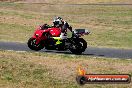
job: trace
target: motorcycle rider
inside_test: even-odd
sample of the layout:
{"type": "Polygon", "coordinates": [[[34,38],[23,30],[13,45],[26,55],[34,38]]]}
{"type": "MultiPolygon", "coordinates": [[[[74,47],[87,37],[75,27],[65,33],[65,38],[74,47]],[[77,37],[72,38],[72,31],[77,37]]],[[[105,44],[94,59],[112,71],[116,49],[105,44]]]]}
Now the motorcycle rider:
{"type": "Polygon", "coordinates": [[[63,39],[67,39],[67,29],[69,29],[72,33],[72,27],[65,21],[60,17],[55,17],[53,21],[53,26],[58,27],[60,27],[61,31],[60,37],[63,41],[63,39]]]}

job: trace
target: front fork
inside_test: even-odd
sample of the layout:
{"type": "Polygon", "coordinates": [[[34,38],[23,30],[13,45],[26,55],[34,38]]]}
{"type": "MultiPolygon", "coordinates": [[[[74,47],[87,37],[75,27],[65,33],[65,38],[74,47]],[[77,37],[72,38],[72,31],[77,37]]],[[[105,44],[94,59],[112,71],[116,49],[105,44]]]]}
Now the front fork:
{"type": "Polygon", "coordinates": [[[36,38],[35,39],[34,43],[37,45],[43,41],[47,39],[47,38],[43,36],[44,37],[36,37],[38,36],[32,38],[36,38]]]}

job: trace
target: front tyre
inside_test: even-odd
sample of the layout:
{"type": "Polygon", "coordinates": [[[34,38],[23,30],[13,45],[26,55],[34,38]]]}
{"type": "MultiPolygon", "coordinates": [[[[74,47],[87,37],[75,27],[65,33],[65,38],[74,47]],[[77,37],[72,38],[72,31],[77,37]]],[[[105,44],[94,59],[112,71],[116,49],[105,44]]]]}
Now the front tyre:
{"type": "Polygon", "coordinates": [[[38,51],[44,48],[41,43],[37,44],[36,43],[36,39],[35,38],[31,38],[29,39],[27,44],[30,49],[33,50],[38,51]]]}
{"type": "Polygon", "coordinates": [[[80,54],[85,51],[85,50],[87,47],[87,43],[83,38],[79,38],[77,39],[73,39],[72,41],[71,48],[69,48],[70,51],[75,54],[80,54]]]}

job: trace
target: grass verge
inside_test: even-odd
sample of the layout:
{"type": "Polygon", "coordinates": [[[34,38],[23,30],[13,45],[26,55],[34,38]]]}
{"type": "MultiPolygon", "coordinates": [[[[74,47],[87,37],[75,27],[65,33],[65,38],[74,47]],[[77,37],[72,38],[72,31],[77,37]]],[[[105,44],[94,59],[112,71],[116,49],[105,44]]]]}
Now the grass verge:
{"type": "MultiPolygon", "coordinates": [[[[77,74],[77,69],[79,65],[81,65],[86,69],[87,73],[98,74],[96,73],[103,74],[131,74],[132,76],[132,70],[131,68],[132,64],[132,60],[118,59],[100,58],[96,57],[82,56],[84,55],[77,56],[73,55],[57,54],[54,55],[49,53],[29,52],[24,52],[4,51],[0,51],[0,77],[0,87],[4,88],[8,87],[9,88],[24,88],[22,87],[29,88],[29,87],[36,88],[62,88],[77,88],[81,87],[76,83],[75,78],[77,74]]],[[[95,87],[98,88],[130,88],[132,85],[132,83],[128,84],[95,84],[85,85],[82,87],[87,88],[95,87]]]]}

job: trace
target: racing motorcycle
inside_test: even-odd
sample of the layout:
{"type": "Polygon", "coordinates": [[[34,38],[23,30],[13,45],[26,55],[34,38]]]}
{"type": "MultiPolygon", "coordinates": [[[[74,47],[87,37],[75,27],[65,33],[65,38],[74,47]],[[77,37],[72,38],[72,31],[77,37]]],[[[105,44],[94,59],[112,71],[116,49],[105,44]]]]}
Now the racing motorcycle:
{"type": "Polygon", "coordinates": [[[69,50],[74,54],[80,54],[85,51],[85,50],[87,47],[87,42],[82,38],[81,37],[81,36],[86,35],[87,35],[91,32],[88,32],[88,30],[82,29],[74,29],[72,32],[72,36],[71,38],[63,39],[63,40],[59,37],[61,33],[61,29],[56,27],[52,27],[48,28],[45,24],[44,26],[39,26],[35,31],[33,35],[28,41],[28,43],[27,43],[29,48],[32,50],[38,51],[44,48],[48,50],[57,50],[62,51],[69,50]]]}

